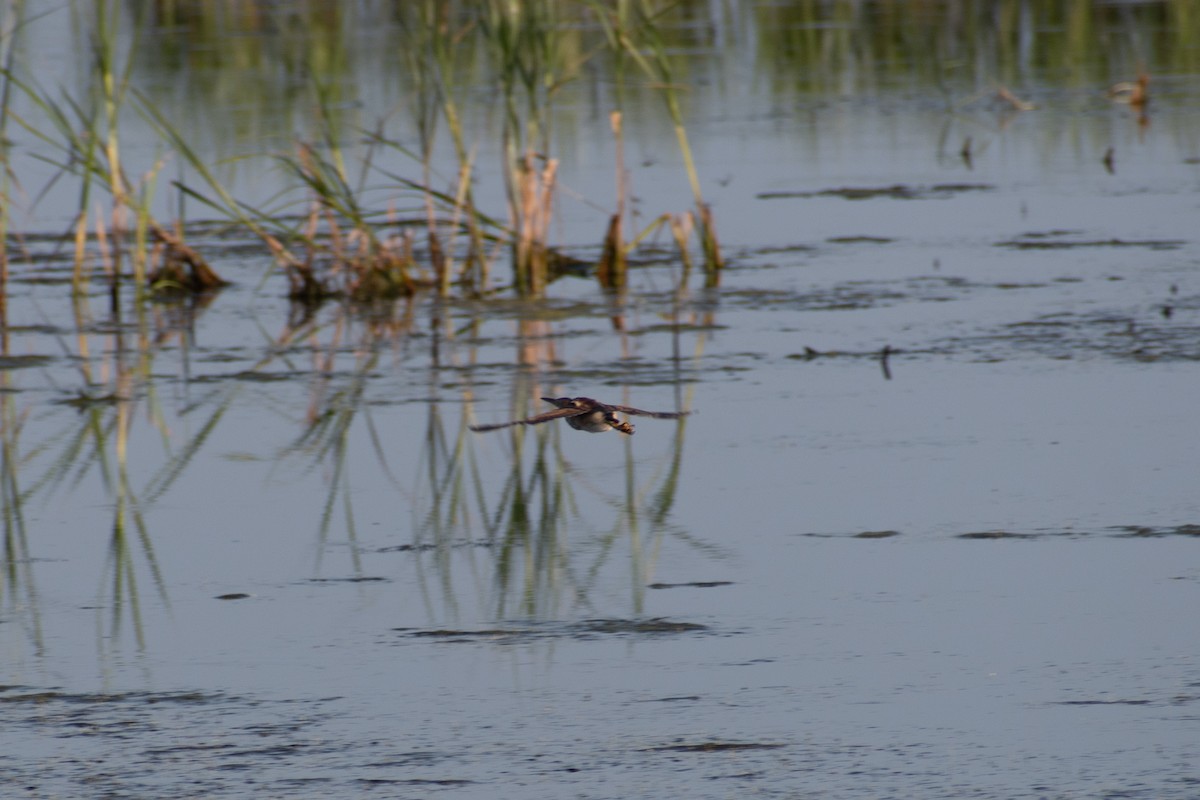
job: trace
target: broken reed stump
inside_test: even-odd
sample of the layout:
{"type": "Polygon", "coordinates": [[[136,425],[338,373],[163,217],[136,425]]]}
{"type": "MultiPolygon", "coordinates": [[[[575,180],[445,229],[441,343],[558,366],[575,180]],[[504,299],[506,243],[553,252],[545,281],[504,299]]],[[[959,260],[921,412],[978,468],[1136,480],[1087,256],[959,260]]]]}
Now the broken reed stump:
{"type": "Polygon", "coordinates": [[[158,243],[155,250],[160,256],[158,265],[148,277],[150,286],[163,287],[200,293],[228,285],[207,263],[205,259],[195,250],[184,243],[180,237],[168,231],[154,222],[150,223],[151,230],[158,243]]]}
{"type": "Polygon", "coordinates": [[[617,213],[611,216],[604,242],[602,254],[597,266],[597,277],[600,284],[603,288],[613,290],[620,290],[625,288],[627,275],[627,261],[623,244],[621,214],[617,213]]]}
{"type": "Polygon", "coordinates": [[[704,256],[705,276],[705,287],[714,288],[719,285],[721,271],[724,267],[724,260],[722,256],[710,207],[706,204],[699,204],[698,209],[698,231],[704,256]]]}

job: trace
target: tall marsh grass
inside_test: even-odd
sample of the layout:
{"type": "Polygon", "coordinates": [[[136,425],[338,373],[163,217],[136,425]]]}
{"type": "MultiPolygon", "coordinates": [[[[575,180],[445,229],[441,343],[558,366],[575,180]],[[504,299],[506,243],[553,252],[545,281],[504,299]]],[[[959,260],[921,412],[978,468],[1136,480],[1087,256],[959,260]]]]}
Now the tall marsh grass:
{"type": "MultiPolygon", "coordinates": [[[[289,4],[285,12],[263,2],[136,4],[100,0],[40,14],[73,14],[90,67],[78,90],[63,89],[24,64],[14,43],[23,28],[41,23],[21,1],[6,4],[0,24],[0,152],[4,157],[0,189],[0,231],[10,235],[16,195],[38,196],[9,166],[13,132],[35,139],[39,154],[78,186],[71,232],[75,255],[75,292],[87,293],[98,262],[116,303],[121,286],[202,290],[220,285],[220,278],[186,237],[189,220],[160,221],[153,213],[169,190],[182,191],[194,213],[221,215],[236,232],[260,239],[296,299],[395,297],[429,288],[444,296],[480,296],[507,289],[530,297],[546,293],[563,259],[554,237],[564,197],[560,104],[567,86],[586,78],[597,111],[589,124],[612,127],[616,205],[596,222],[597,276],[604,287],[619,291],[628,282],[629,257],[651,230],[670,230],[686,279],[694,257],[712,286],[725,264],[718,229],[688,127],[692,61],[698,51],[742,66],[752,37],[755,80],[776,93],[872,92],[881,80],[920,80],[939,93],[971,63],[990,80],[1009,85],[1043,64],[1072,64],[1071,82],[1112,82],[1116,71],[1163,54],[1180,73],[1198,68],[1196,0],[1127,6],[1024,6],[1013,2],[931,2],[912,14],[907,4],[714,4],[691,0],[412,0],[401,3],[289,4]],[[242,161],[272,162],[290,176],[297,191],[291,197],[250,202],[217,182],[221,169],[194,140],[195,123],[222,117],[231,106],[277,116],[274,127],[291,127],[292,141],[237,155],[242,161]],[[623,140],[640,121],[625,104],[633,94],[653,102],[670,125],[681,163],[679,207],[650,209],[651,224],[634,232],[623,140]],[[391,71],[398,107],[365,106],[353,76],[356,39],[386,30],[386,55],[371,67],[391,71]],[[141,80],[148,69],[182,79],[192,63],[212,72],[189,118],[141,80]],[[140,115],[159,132],[159,151],[151,158],[139,141],[139,169],[130,170],[126,125],[140,115]],[[295,98],[284,113],[271,103],[277,93],[295,98]],[[185,174],[173,187],[163,186],[164,169],[185,174]],[[222,65],[224,55],[252,70],[222,65]],[[15,98],[33,111],[15,114],[15,98]]],[[[583,114],[568,118],[575,126],[590,122],[583,114]]],[[[0,287],[8,258],[0,255],[0,287]]]]}
{"type": "MultiPolygon", "coordinates": [[[[692,152],[679,97],[686,87],[678,81],[667,41],[663,33],[661,19],[671,6],[660,7],[656,4],[619,0],[615,4],[593,3],[612,49],[624,59],[632,60],[651,84],[657,88],[673,127],[695,208],[692,224],[697,232],[703,254],[707,285],[715,285],[724,264],[718,241],[712,212],[703,195],[698,166],[692,152]]],[[[680,243],[685,260],[687,250],[680,243]]]]}
{"type": "Polygon", "coordinates": [[[14,88],[34,111],[29,117],[11,113],[12,122],[43,144],[43,159],[60,171],[55,181],[69,175],[78,179],[78,199],[71,228],[74,247],[73,293],[87,294],[93,273],[87,245],[94,242],[100,267],[107,277],[111,309],[119,312],[126,271],[139,300],[149,286],[165,277],[195,290],[208,290],[224,283],[197,251],[184,244],[182,229],[172,233],[152,215],[158,176],[167,159],[160,157],[135,181],[126,172],[122,143],[122,118],[128,114],[130,102],[137,94],[131,82],[133,63],[131,51],[138,46],[139,26],[127,27],[119,4],[98,0],[84,16],[90,25],[87,43],[92,71],[83,97],[43,87],[32,78],[20,77],[11,58],[3,66],[5,125],[9,117],[9,91],[14,88]],[[107,196],[107,209],[97,196],[97,192],[107,196]]]}
{"type": "MultiPolygon", "coordinates": [[[[121,285],[131,281],[139,298],[147,288],[204,291],[224,283],[199,251],[185,242],[186,220],[164,225],[152,214],[159,177],[170,160],[184,165],[187,177],[174,186],[197,207],[260,239],[288,281],[288,296],[313,303],[332,296],[363,300],[401,296],[429,287],[443,296],[494,292],[499,255],[507,253],[511,290],[526,297],[543,295],[564,259],[552,241],[560,186],[554,124],[560,90],[601,61],[635,61],[659,85],[674,122],[698,209],[704,206],[675,97],[665,45],[645,56],[645,29],[657,19],[656,2],[619,1],[620,35],[595,36],[609,13],[603,2],[477,0],[453,3],[420,0],[395,7],[408,91],[398,114],[383,108],[374,122],[354,122],[332,111],[352,103],[332,55],[301,56],[291,67],[307,78],[310,114],[307,128],[288,149],[269,155],[301,193],[257,208],[242,201],[218,179],[218,172],[189,140],[182,127],[133,82],[135,56],[156,13],[132,13],[113,0],[99,0],[88,10],[79,10],[91,57],[90,87],[82,97],[42,85],[10,63],[4,68],[5,88],[15,87],[48,125],[22,117],[14,121],[39,140],[59,171],[79,181],[74,225],[75,292],[88,293],[96,255],[116,309],[121,285]],[[124,118],[136,112],[159,134],[163,154],[135,180],[128,175],[122,139],[124,118]],[[504,209],[485,210],[478,205],[478,183],[490,174],[502,180],[504,209]],[[494,133],[470,129],[466,120],[477,117],[481,85],[499,122],[494,133]],[[438,174],[438,145],[448,141],[456,167],[453,175],[438,174]],[[499,165],[480,165],[480,149],[500,152],[499,165]],[[408,123],[408,129],[390,130],[398,118],[408,123]]],[[[620,289],[631,244],[625,240],[624,156],[617,153],[617,208],[602,242],[601,284],[620,289]]],[[[303,12],[299,24],[338,25],[324,16],[303,12]]],[[[701,238],[707,263],[714,263],[715,235],[701,238]]],[[[698,231],[711,231],[711,216],[699,214],[698,231]]],[[[614,136],[620,150],[622,132],[614,116],[614,136]]],[[[199,5],[188,13],[204,16],[210,11],[199,5]]]]}

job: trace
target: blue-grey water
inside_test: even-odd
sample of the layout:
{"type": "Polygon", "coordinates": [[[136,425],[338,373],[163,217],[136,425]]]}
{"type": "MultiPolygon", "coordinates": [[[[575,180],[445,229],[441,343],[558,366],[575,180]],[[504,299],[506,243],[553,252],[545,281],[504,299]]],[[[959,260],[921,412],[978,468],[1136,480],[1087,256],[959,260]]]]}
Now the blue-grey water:
{"type": "MultiPolygon", "coordinates": [[[[984,102],[949,110],[914,90],[773,97],[745,64],[693,104],[689,124],[729,263],[718,288],[681,287],[673,256],[634,270],[626,298],[608,298],[590,279],[562,278],[543,300],[414,301],[363,314],[331,302],[302,320],[254,244],[193,236],[233,285],[199,308],[153,303],[112,318],[102,289],[72,306],[65,257],[34,237],[13,269],[2,370],[6,547],[0,611],[0,775],[11,797],[371,797],[1192,798],[1200,795],[1200,494],[1200,276],[1196,220],[1200,183],[1200,96],[1194,74],[1156,74],[1148,123],[1105,97],[1106,85],[1029,79],[1036,110],[1015,114],[984,102]],[[585,395],[649,409],[698,411],[680,422],[639,418],[635,436],[578,433],[561,423],[482,434],[465,427],[544,411],[540,396],[585,395]]],[[[639,133],[633,186],[647,217],[689,203],[668,125],[639,133]]],[[[565,182],[607,205],[612,192],[611,142],[603,129],[579,133],[561,155],[565,182]]],[[[563,197],[560,241],[592,258],[607,214],[563,197]]],[[[54,234],[70,205],[33,214],[54,234]]]]}

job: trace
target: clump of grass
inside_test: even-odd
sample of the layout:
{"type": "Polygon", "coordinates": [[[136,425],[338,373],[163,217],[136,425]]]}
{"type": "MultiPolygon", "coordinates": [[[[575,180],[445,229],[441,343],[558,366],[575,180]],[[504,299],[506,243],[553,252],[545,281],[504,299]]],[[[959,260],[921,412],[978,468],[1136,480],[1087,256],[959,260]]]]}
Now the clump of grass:
{"type": "Polygon", "coordinates": [[[182,225],[174,232],[168,231],[156,222],[150,222],[150,228],[156,242],[150,260],[154,267],[147,277],[150,285],[158,290],[172,289],[196,293],[207,292],[224,286],[228,283],[217,274],[200,253],[185,243],[183,238],[182,225]]]}
{"type": "MultiPolygon", "coordinates": [[[[120,293],[127,262],[137,298],[141,298],[148,285],[164,282],[199,292],[225,283],[198,253],[183,242],[182,233],[171,234],[152,216],[151,209],[157,177],[166,160],[160,158],[135,184],[124,169],[121,141],[121,120],[131,95],[137,95],[130,83],[132,57],[127,53],[121,62],[118,25],[121,12],[118,5],[102,0],[94,3],[90,43],[93,66],[91,95],[81,101],[62,93],[58,97],[33,83],[18,78],[10,59],[3,68],[6,95],[3,106],[8,109],[7,95],[10,85],[22,93],[48,122],[48,126],[13,115],[15,122],[45,144],[58,156],[43,157],[64,173],[80,177],[78,202],[73,224],[74,251],[73,292],[79,296],[88,293],[91,276],[88,255],[88,241],[96,242],[102,266],[109,279],[110,306],[115,314],[120,310],[120,293]],[[103,210],[98,202],[93,209],[93,188],[98,188],[109,196],[109,209],[103,210]],[[89,239],[89,227],[94,229],[94,239],[89,239]]],[[[137,48],[138,32],[135,28],[129,51],[137,48]]]]}
{"type": "Polygon", "coordinates": [[[332,297],[391,297],[411,293],[415,284],[410,272],[412,261],[411,237],[382,238],[377,232],[372,214],[362,206],[359,192],[350,185],[340,153],[332,136],[326,136],[324,149],[305,141],[297,144],[294,152],[277,156],[277,161],[306,188],[308,209],[299,226],[292,225],[293,216],[248,207],[237,200],[170,122],[148,106],[158,132],[172,144],[206,187],[207,194],[199,187],[180,184],[181,191],[211,209],[216,210],[261,239],[287,277],[290,298],[307,302],[319,302],[332,297]]]}
{"type": "MultiPolygon", "coordinates": [[[[618,2],[613,7],[597,2],[590,2],[603,26],[611,48],[622,61],[627,58],[637,65],[644,75],[658,88],[672,122],[695,206],[692,219],[704,258],[706,285],[717,285],[724,263],[710,206],[705,201],[684,120],[680,100],[681,84],[675,79],[673,62],[658,22],[670,7],[652,12],[645,3],[618,2]]],[[[672,226],[677,234],[680,228],[672,226]]]]}
{"type": "Polygon", "coordinates": [[[479,20],[483,44],[492,61],[503,109],[504,177],[508,204],[514,286],[519,294],[537,296],[544,293],[554,261],[548,241],[559,161],[552,157],[551,113],[553,96],[574,74],[582,59],[568,59],[559,13],[564,5],[556,0],[532,0],[516,3],[500,0],[489,0],[483,4],[479,20]]]}
{"type": "MultiPolygon", "coordinates": [[[[225,282],[184,238],[184,225],[164,226],[151,213],[157,178],[166,160],[161,158],[135,184],[125,176],[119,125],[126,106],[135,105],[194,176],[176,186],[262,241],[287,279],[289,296],[313,303],[336,296],[358,300],[403,296],[431,286],[441,295],[490,293],[492,263],[503,246],[511,253],[512,287],[520,295],[541,296],[565,259],[550,244],[559,185],[552,130],[554,97],[606,44],[588,43],[578,23],[580,8],[605,20],[607,50],[621,71],[626,61],[635,65],[658,86],[674,122],[696,208],[672,227],[688,268],[684,229],[695,229],[700,239],[707,271],[713,283],[721,262],[712,215],[701,194],[666,47],[657,29],[658,5],[634,0],[565,4],[555,0],[480,0],[462,5],[419,0],[398,7],[414,96],[410,105],[419,144],[413,151],[385,135],[383,123],[364,137],[367,148],[356,180],[351,180],[338,135],[348,127],[334,119],[333,87],[318,63],[311,67],[316,135],[273,157],[302,189],[302,199],[289,192],[280,206],[253,208],[235,198],[159,110],[131,84],[131,59],[121,56],[118,6],[110,0],[98,0],[91,11],[94,93],[82,101],[18,83],[52,125],[21,124],[56,150],[55,164],[82,179],[75,221],[75,292],[85,294],[90,277],[88,245],[96,242],[109,281],[114,310],[127,270],[140,296],[144,286],[205,292],[225,282]],[[467,140],[462,92],[478,85],[470,68],[476,58],[485,60],[501,121],[502,167],[506,204],[503,223],[481,211],[475,203],[475,148],[467,140]],[[435,174],[433,150],[442,124],[453,144],[458,173],[448,180],[435,174]],[[400,153],[420,167],[419,180],[394,173],[374,160],[385,148],[400,153]],[[381,189],[393,192],[392,205],[385,214],[372,199],[381,189]],[[103,210],[93,196],[98,190],[108,196],[111,209],[103,210]],[[397,195],[409,205],[396,211],[397,195]],[[388,186],[367,184],[382,177],[388,186]]],[[[627,284],[628,255],[649,232],[668,223],[661,215],[640,235],[627,242],[627,180],[624,162],[622,117],[619,109],[610,117],[616,145],[617,204],[608,222],[598,274],[603,287],[620,290],[627,284]]]]}
{"type": "Polygon", "coordinates": [[[415,89],[410,111],[419,137],[419,158],[424,186],[433,187],[434,177],[432,168],[437,130],[443,121],[451,139],[459,167],[453,203],[454,212],[448,241],[444,241],[434,194],[426,191],[424,205],[427,241],[440,295],[448,297],[455,270],[455,236],[461,223],[465,230],[467,244],[457,279],[468,291],[477,292],[487,285],[491,260],[488,252],[486,227],[476,213],[472,179],[474,172],[474,152],[468,145],[462,121],[459,74],[470,62],[470,50],[462,47],[463,41],[476,26],[471,19],[461,20],[455,5],[435,0],[420,0],[399,5],[396,10],[407,37],[404,53],[409,76],[415,89]]]}
{"type": "Polygon", "coordinates": [[[305,259],[291,259],[286,263],[294,299],[317,299],[330,295],[344,295],[355,299],[388,298],[410,294],[414,289],[412,246],[411,234],[383,239],[378,233],[371,216],[361,204],[358,193],[350,185],[339,159],[323,156],[314,146],[301,144],[295,156],[280,158],[284,165],[302,181],[311,195],[311,210],[300,240],[306,252],[305,259]],[[326,263],[323,277],[317,274],[322,255],[326,263]]]}

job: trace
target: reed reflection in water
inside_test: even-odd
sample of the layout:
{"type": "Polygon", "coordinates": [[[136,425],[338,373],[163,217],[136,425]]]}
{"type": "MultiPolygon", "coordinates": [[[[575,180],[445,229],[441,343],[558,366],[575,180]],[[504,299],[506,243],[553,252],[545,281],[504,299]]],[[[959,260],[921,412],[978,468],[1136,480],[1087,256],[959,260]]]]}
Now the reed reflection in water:
{"type": "MultiPolygon", "coordinates": [[[[479,349],[488,341],[486,315],[476,310],[452,311],[437,301],[427,307],[429,323],[420,328],[411,315],[401,324],[361,325],[351,367],[339,371],[335,360],[345,355],[346,317],[323,328],[328,337],[310,381],[311,401],[303,433],[286,449],[287,456],[323,473],[326,494],[318,518],[318,570],[339,568],[323,564],[321,555],[345,532],[352,575],[367,577],[362,556],[372,548],[359,534],[351,473],[355,440],[368,442],[377,470],[411,520],[411,539],[382,549],[409,554],[431,619],[458,618],[461,597],[473,596],[484,606],[471,611],[489,618],[542,618],[589,607],[588,594],[603,569],[614,570],[613,557],[628,542],[630,608],[640,614],[644,587],[663,535],[671,533],[670,513],[682,472],[686,419],[676,420],[670,444],[650,458],[638,455],[662,437],[642,436],[639,445],[625,443],[618,474],[602,479],[573,456],[569,431],[546,430],[495,437],[508,445],[502,456],[472,432],[477,375],[501,372],[508,383],[512,414],[528,414],[542,395],[565,387],[558,343],[578,322],[522,318],[512,320],[514,366],[480,365],[479,349]],[[372,410],[370,384],[384,363],[427,375],[425,427],[416,453],[397,452],[386,433],[389,425],[372,410]],[[415,477],[410,485],[400,478],[402,462],[415,458],[415,477]]],[[[672,355],[662,383],[674,386],[680,408],[690,405],[689,375],[681,359],[672,355]]],[[[623,321],[617,328],[625,359],[632,357],[623,321]]],[[[676,330],[672,353],[680,352],[676,330]]]]}
{"type": "MultiPolygon", "coordinates": [[[[74,330],[20,325],[22,347],[44,347],[44,341],[31,345],[28,334],[53,339],[63,354],[60,358],[44,357],[43,369],[52,375],[50,383],[59,396],[56,406],[73,410],[73,414],[48,409],[39,402],[41,382],[19,380],[32,373],[6,364],[0,375],[3,505],[5,598],[12,616],[22,621],[37,652],[44,646],[35,572],[39,542],[46,530],[31,534],[29,516],[54,503],[74,503],[98,489],[111,514],[105,563],[96,607],[99,646],[104,649],[121,638],[123,623],[131,624],[138,649],[146,647],[141,584],[148,575],[164,608],[169,608],[168,589],[147,521],[147,511],[177,483],[200,450],[233,400],[233,392],[221,392],[204,403],[208,416],[191,435],[179,441],[173,436],[155,372],[157,356],[170,347],[183,355],[182,368],[186,375],[188,343],[194,323],[212,297],[189,297],[178,303],[135,304],[132,321],[110,311],[97,320],[86,297],[75,296],[69,305],[74,330]],[[162,441],[161,456],[152,463],[133,463],[130,441],[147,434],[162,441]],[[28,443],[25,428],[52,418],[52,427],[36,424],[39,438],[28,443]]],[[[9,360],[14,334],[4,329],[3,356],[9,360]]]]}
{"type": "MultiPolygon", "coordinates": [[[[138,649],[146,647],[144,584],[149,580],[161,609],[169,610],[170,575],[181,567],[160,562],[155,546],[155,524],[171,517],[148,513],[169,492],[181,493],[184,505],[206,490],[188,481],[189,469],[213,456],[204,447],[220,435],[230,409],[250,402],[246,387],[304,385],[310,397],[296,437],[280,446],[254,443],[284,456],[265,470],[276,477],[287,464],[299,465],[299,483],[319,482],[321,502],[314,512],[318,572],[344,567],[325,563],[331,541],[346,538],[350,574],[366,575],[351,468],[360,462],[362,441],[411,521],[411,538],[392,549],[412,551],[414,574],[434,619],[457,616],[460,596],[486,597],[487,616],[541,617],[588,607],[588,594],[602,569],[628,569],[632,610],[640,612],[642,592],[663,535],[674,534],[669,514],[682,471],[686,419],[677,420],[669,442],[659,450],[660,435],[626,443],[619,470],[598,479],[555,429],[508,437],[503,472],[486,466],[473,432],[476,374],[498,370],[478,363],[486,316],[403,300],[384,315],[338,305],[314,314],[296,314],[277,335],[264,336],[247,366],[217,377],[195,367],[194,324],[216,298],[146,306],[127,323],[117,314],[96,320],[84,299],[74,302],[74,330],[56,335],[76,378],[76,388],[65,389],[58,366],[60,404],[38,411],[32,371],[0,369],[0,443],[3,455],[4,527],[4,598],[9,616],[23,620],[36,651],[44,646],[38,597],[39,529],[29,522],[28,508],[99,493],[110,515],[107,557],[101,577],[97,638],[104,648],[118,647],[127,624],[138,649]],[[396,452],[388,429],[401,421],[380,418],[372,388],[389,366],[410,372],[415,361],[427,376],[425,430],[417,452],[396,452]],[[26,422],[34,414],[42,420],[38,441],[28,442],[26,422]],[[403,478],[406,463],[417,468],[411,482],[403,478]],[[624,550],[628,565],[613,559],[624,550]]],[[[557,342],[576,322],[521,319],[512,322],[518,364],[507,371],[514,414],[525,413],[535,398],[564,386],[557,342]]],[[[689,403],[688,374],[674,358],[674,384],[681,406],[689,403]]],[[[225,359],[202,351],[206,368],[225,359]]],[[[312,548],[312,539],[295,540],[301,550],[312,548]]]]}

